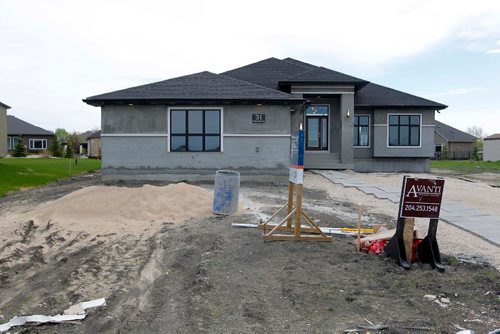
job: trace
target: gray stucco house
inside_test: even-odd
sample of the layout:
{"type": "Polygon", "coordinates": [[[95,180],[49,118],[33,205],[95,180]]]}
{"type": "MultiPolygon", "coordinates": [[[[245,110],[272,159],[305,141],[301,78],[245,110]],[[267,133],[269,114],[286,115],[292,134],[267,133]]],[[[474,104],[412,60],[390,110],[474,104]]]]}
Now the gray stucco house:
{"type": "Polygon", "coordinates": [[[177,180],[213,177],[214,171],[221,169],[233,169],[241,172],[242,178],[259,176],[262,180],[267,176],[288,175],[290,134],[302,125],[306,134],[305,168],[330,169],[352,169],[363,172],[388,171],[424,172],[429,170],[429,162],[434,154],[434,115],[436,110],[445,109],[445,105],[379,85],[335,71],[289,58],[283,59],[270,58],[219,74],[203,72],[86,98],[84,102],[101,108],[102,169],[104,179],[162,179],[177,180]]]}

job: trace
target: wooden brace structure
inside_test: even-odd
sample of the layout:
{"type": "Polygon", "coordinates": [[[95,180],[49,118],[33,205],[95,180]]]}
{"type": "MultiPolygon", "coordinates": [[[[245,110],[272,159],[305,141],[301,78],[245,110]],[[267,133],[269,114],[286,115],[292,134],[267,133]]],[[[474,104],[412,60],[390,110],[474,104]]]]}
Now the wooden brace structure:
{"type": "Polygon", "coordinates": [[[284,240],[307,241],[332,241],[332,237],[325,234],[320,228],[309,216],[302,208],[302,184],[297,184],[295,203],[294,202],[295,183],[289,181],[289,188],[288,201],[265,222],[258,225],[258,227],[264,231],[263,238],[265,240],[284,240]],[[286,207],[287,211],[287,215],[277,224],[270,223],[272,219],[279,215],[286,207]],[[306,221],[309,227],[302,227],[302,217],[306,221]],[[278,231],[289,232],[288,234],[283,234],[275,233],[278,231]]]}

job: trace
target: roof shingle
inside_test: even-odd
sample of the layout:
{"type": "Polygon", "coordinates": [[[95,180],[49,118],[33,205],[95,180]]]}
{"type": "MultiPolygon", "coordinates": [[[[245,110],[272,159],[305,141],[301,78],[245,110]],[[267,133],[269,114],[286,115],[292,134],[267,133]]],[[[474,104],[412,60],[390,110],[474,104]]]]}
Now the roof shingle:
{"type": "Polygon", "coordinates": [[[436,120],[435,123],[435,131],[439,134],[445,139],[449,142],[475,142],[478,138],[470,134],[457,129],[436,120]]]}
{"type": "Polygon", "coordinates": [[[496,134],[491,135],[484,138],[483,140],[495,140],[500,139],[500,133],[496,133],[496,134]]]}
{"type": "Polygon", "coordinates": [[[5,104],[0,101],[0,106],[6,109],[10,109],[11,107],[5,104]]]}
{"type": "Polygon", "coordinates": [[[7,115],[7,131],[8,135],[53,135],[53,133],[40,127],[31,124],[27,122],[17,118],[11,115],[7,115]]]}
{"type": "Polygon", "coordinates": [[[166,80],[158,82],[125,89],[90,97],[83,101],[92,105],[99,105],[104,102],[123,101],[160,101],[164,102],[169,101],[194,101],[198,100],[207,101],[222,101],[227,100],[250,101],[292,101],[301,100],[292,95],[232,78],[205,71],[198,73],[166,80]]]}
{"type": "Polygon", "coordinates": [[[439,110],[447,108],[447,106],[442,104],[390,88],[373,83],[369,83],[358,91],[355,96],[355,107],[360,108],[366,107],[373,108],[381,108],[392,107],[399,108],[404,107],[427,108],[431,108],[439,110]]]}

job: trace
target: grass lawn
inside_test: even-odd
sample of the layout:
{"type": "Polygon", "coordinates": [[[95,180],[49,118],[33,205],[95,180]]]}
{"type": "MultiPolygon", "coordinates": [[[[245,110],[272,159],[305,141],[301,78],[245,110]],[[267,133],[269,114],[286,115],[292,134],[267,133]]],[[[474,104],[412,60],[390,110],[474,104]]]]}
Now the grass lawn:
{"type": "Polygon", "coordinates": [[[444,169],[468,174],[477,173],[489,172],[490,173],[500,173],[500,161],[491,162],[487,161],[481,161],[459,160],[431,160],[431,168],[444,169]]]}
{"type": "Polygon", "coordinates": [[[101,168],[101,161],[97,159],[79,159],[75,166],[75,159],[49,158],[2,158],[0,161],[0,196],[4,195],[8,192],[31,188],[62,178],[72,175],[76,175],[101,168]],[[68,173],[71,168],[71,174],[68,173]]]}

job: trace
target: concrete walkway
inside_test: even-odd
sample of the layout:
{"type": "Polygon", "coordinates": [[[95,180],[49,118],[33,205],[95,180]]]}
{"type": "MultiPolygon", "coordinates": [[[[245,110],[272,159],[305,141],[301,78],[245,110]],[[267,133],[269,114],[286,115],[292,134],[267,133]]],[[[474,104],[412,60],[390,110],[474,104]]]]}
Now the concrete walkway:
{"type": "MultiPolygon", "coordinates": [[[[500,247],[500,218],[467,206],[462,203],[450,200],[444,200],[441,207],[440,220],[441,220],[466,230],[500,247]]],[[[380,199],[385,199],[397,204],[400,202],[400,198],[401,188],[370,184],[354,178],[347,174],[340,171],[324,170],[312,170],[312,172],[323,176],[334,183],[343,185],[345,187],[352,187],[380,199]]]]}

